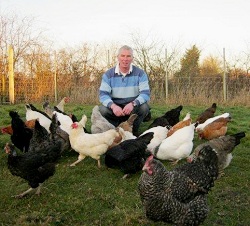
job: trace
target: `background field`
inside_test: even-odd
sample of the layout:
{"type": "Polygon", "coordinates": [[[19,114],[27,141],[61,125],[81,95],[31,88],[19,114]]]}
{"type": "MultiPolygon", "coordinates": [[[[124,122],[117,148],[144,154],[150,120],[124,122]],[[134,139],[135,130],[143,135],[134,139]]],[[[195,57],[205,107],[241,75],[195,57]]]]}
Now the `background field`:
{"type": "MultiPolygon", "coordinates": [[[[7,157],[3,151],[0,154],[0,185],[1,189],[0,196],[0,225],[94,225],[140,225],[145,226],[152,225],[165,225],[162,223],[155,223],[146,219],[143,210],[137,189],[137,185],[141,172],[125,180],[121,179],[123,175],[117,170],[107,169],[104,165],[102,157],[102,168],[98,169],[96,160],[87,158],[73,168],[68,166],[77,159],[77,153],[73,152],[64,153],[57,167],[57,170],[54,176],[44,183],[41,196],[30,195],[22,199],[15,199],[10,196],[20,193],[28,188],[27,182],[17,177],[11,175],[6,165],[7,157]]],[[[242,139],[241,144],[235,148],[231,165],[225,171],[225,176],[216,181],[215,186],[209,194],[209,200],[210,212],[203,226],[246,226],[250,225],[250,174],[249,169],[250,161],[249,118],[250,120],[249,107],[235,106],[231,107],[225,106],[218,106],[216,115],[226,112],[231,113],[233,121],[229,123],[228,134],[244,131],[246,132],[246,137],[242,139]]],[[[9,110],[17,110],[23,119],[25,119],[25,108],[23,103],[16,105],[2,105],[0,109],[0,127],[10,124],[9,110]]],[[[84,114],[88,116],[87,128],[90,132],[90,118],[93,105],[80,105],[70,104],[65,106],[65,111],[69,113],[72,112],[79,118],[84,114]]],[[[180,118],[181,120],[189,111],[193,119],[206,108],[212,104],[208,102],[206,106],[184,106],[180,118]]],[[[152,105],[152,114],[153,118],[163,115],[167,111],[178,105],[165,106],[161,105],[152,105]]],[[[11,140],[9,136],[0,134],[0,146],[2,150],[6,142],[11,140]]],[[[142,133],[152,121],[142,124],[141,129],[142,133]]],[[[195,134],[194,146],[205,141],[199,141],[195,134]]],[[[168,169],[172,167],[166,160],[165,164],[168,169]]],[[[35,104],[36,107],[41,108],[41,105],[35,104]]]]}

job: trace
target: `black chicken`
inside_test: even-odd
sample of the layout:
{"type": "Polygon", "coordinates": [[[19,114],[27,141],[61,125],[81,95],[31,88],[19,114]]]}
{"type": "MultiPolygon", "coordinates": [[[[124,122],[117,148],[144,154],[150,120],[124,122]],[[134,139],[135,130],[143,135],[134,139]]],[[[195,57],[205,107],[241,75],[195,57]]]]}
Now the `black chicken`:
{"type": "Polygon", "coordinates": [[[49,128],[51,133],[50,132],[50,137],[54,142],[59,141],[60,141],[62,145],[61,146],[61,153],[62,153],[71,149],[70,140],[69,142],[69,137],[68,133],[61,129],[60,127],[60,123],[57,118],[57,115],[55,114],[53,114],[51,124],[49,128]]]}
{"type": "Polygon", "coordinates": [[[124,174],[126,174],[122,177],[125,178],[130,174],[134,174],[142,169],[144,163],[147,156],[146,150],[148,145],[153,137],[154,133],[150,132],[135,139],[132,139],[126,140],[108,150],[105,155],[105,165],[109,168],[117,168],[121,170],[124,174]]]}
{"type": "Polygon", "coordinates": [[[147,217],[154,221],[161,221],[178,225],[200,225],[206,218],[208,214],[207,194],[214,185],[214,181],[218,178],[218,159],[214,150],[209,146],[205,146],[200,151],[196,159],[191,163],[186,163],[177,167],[170,171],[168,171],[162,163],[151,156],[148,158],[143,168],[143,172],[139,180],[138,187],[139,192],[147,217]]]}
{"type": "Polygon", "coordinates": [[[7,143],[4,149],[8,156],[7,164],[10,171],[12,175],[20,177],[26,180],[31,188],[20,194],[13,196],[17,198],[22,198],[33,190],[37,188],[36,194],[40,194],[41,184],[55,173],[55,169],[56,163],[60,156],[60,144],[59,142],[52,145],[48,146],[42,150],[35,152],[29,152],[18,154],[15,150],[15,145],[7,143]]]}
{"type": "Polygon", "coordinates": [[[164,126],[162,127],[169,126],[173,126],[180,121],[179,120],[179,119],[181,111],[183,108],[183,106],[181,105],[177,107],[168,111],[162,116],[155,119],[154,120],[149,126],[148,128],[150,128],[158,126],[164,126]]]}
{"type": "Polygon", "coordinates": [[[215,103],[213,103],[211,107],[208,108],[204,111],[196,118],[195,122],[198,122],[200,124],[204,123],[207,119],[214,117],[215,111],[216,113],[217,104],[215,103]]]}
{"type": "Polygon", "coordinates": [[[30,141],[29,150],[28,150],[29,152],[34,151],[39,151],[44,148],[45,148],[50,145],[52,141],[50,140],[50,136],[47,130],[42,126],[41,125],[38,119],[36,119],[35,124],[35,126],[33,131],[33,135],[30,141]]]}
{"type": "Polygon", "coordinates": [[[28,128],[25,124],[25,123],[20,117],[17,111],[10,111],[9,114],[11,118],[11,125],[13,132],[13,133],[11,136],[11,140],[14,145],[20,150],[23,152],[27,152],[29,148],[31,138],[32,138],[33,133],[32,129],[28,128]]]}

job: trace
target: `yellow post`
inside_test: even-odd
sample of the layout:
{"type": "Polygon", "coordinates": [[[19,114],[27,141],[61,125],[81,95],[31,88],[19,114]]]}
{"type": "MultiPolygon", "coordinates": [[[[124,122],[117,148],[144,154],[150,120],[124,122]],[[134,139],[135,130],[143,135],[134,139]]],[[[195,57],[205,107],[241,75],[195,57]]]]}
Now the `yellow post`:
{"type": "Polygon", "coordinates": [[[14,57],[13,52],[13,48],[10,44],[8,51],[8,62],[9,62],[8,64],[9,68],[8,66],[9,78],[9,100],[11,104],[14,104],[14,72],[13,59],[14,57]]]}

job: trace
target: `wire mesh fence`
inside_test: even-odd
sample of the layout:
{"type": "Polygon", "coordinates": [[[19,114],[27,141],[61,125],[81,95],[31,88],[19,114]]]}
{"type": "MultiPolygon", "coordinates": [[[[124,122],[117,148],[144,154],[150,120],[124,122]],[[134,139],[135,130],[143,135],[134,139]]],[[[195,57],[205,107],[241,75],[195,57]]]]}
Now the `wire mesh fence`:
{"type": "MultiPolygon", "coordinates": [[[[214,76],[210,77],[198,77],[192,78],[182,77],[168,80],[168,92],[166,95],[166,90],[165,79],[161,79],[150,81],[151,93],[151,104],[158,104],[169,103],[174,104],[205,104],[213,102],[235,105],[250,105],[250,78],[246,76],[235,78],[228,78],[226,84],[227,90],[226,95],[226,101],[224,100],[223,89],[223,78],[220,76],[214,76]]],[[[51,77],[48,76],[41,79],[20,77],[15,78],[15,103],[26,103],[31,102],[33,103],[47,101],[53,102],[65,96],[69,96],[72,103],[87,104],[99,104],[98,95],[98,91],[101,79],[90,82],[91,81],[86,82],[83,78],[78,80],[77,82],[72,79],[60,79],[55,86],[53,76],[51,77]],[[55,97],[55,93],[57,93],[57,97],[55,97]]],[[[5,92],[1,92],[1,104],[8,103],[8,80],[5,85],[6,89],[5,92]]],[[[0,82],[1,90],[4,85],[0,82]]]]}

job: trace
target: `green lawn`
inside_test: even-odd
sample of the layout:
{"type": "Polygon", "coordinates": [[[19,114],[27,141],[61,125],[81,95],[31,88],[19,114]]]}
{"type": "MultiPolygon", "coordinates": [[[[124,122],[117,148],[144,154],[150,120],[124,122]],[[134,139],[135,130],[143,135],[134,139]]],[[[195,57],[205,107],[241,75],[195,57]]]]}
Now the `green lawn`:
{"type": "MultiPolygon", "coordinates": [[[[115,225],[140,225],[144,226],[153,225],[166,225],[162,223],[155,223],[149,220],[145,217],[137,189],[137,185],[141,172],[125,180],[122,179],[123,174],[118,170],[108,169],[104,166],[104,162],[102,157],[102,169],[97,168],[97,161],[88,157],[75,167],[69,167],[77,158],[78,154],[72,151],[64,154],[57,167],[55,175],[45,182],[43,187],[41,196],[29,195],[22,199],[16,199],[10,196],[20,193],[28,188],[27,183],[23,180],[10,174],[6,163],[7,157],[3,151],[0,154],[0,185],[1,189],[0,196],[0,225],[96,225],[100,226],[115,225]]],[[[250,225],[250,173],[249,169],[250,163],[250,142],[249,137],[250,113],[250,108],[237,106],[231,107],[218,106],[216,115],[226,112],[231,113],[233,121],[228,124],[228,134],[244,131],[246,132],[246,137],[242,139],[241,144],[235,148],[233,155],[233,159],[229,167],[225,171],[225,176],[217,180],[214,187],[209,195],[209,201],[210,211],[208,216],[203,225],[208,226],[246,226],[250,225]]],[[[0,127],[10,124],[9,110],[17,110],[23,119],[25,119],[25,108],[23,103],[19,105],[2,105],[0,111],[0,127]]],[[[88,116],[87,128],[90,132],[90,116],[93,105],[76,105],[70,104],[65,106],[65,111],[68,113],[72,112],[80,119],[83,113],[88,116]]],[[[183,106],[180,119],[184,118],[187,112],[190,112],[193,120],[206,108],[212,104],[208,102],[208,106],[183,106]]],[[[177,106],[157,106],[152,106],[152,117],[155,118],[162,115],[167,111],[177,106]]],[[[0,146],[2,150],[6,142],[10,141],[9,135],[4,135],[0,134],[0,146]]],[[[142,124],[140,129],[142,133],[152,121],[142,124]]],[[[194,146],[205,141],[199,141],[196,134],[194,141],[194,146]]],[[[165,162],[166,167],[171,168],[170,162],[165,162]]],[[[41,109],[41,105],[34,105],[41,109]]]]}

